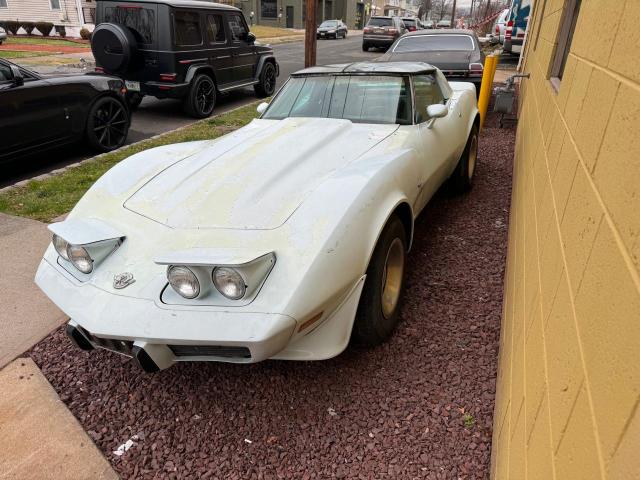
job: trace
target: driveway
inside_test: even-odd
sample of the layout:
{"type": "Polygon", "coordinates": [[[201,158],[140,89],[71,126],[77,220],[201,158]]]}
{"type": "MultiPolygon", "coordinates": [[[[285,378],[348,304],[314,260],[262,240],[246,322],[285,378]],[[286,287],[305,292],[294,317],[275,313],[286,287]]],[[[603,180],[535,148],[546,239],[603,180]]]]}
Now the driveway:
{"type": "Polygon", "coordinates": [[[495,116],[490,116],[481,136],[476,185],[469,194],[455,198],[441,191],[416,221],[415,243],[408,260],[409,269],[400,326],[388,342],[373,350],[350,348],[333,360],[318,362],[269,361],[251,365],[183,363],[154,375],[143,374],[131,360],[105,351],[83,352],[74,347],[59,328],[29,353],[81,424],[123,478],[215,478],[236,479],[281,478],[370,478],[488,479],[511,181],[514,131],[497,129],[495,116]],[[131,448],[119,455],[114,452],[129,440],[131,448]]]}

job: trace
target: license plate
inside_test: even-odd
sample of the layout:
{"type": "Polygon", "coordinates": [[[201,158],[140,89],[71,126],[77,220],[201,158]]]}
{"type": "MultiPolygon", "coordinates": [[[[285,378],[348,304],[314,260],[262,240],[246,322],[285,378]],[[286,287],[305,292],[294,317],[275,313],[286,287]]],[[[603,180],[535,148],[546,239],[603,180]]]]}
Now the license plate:
{"type": "Polygon", "coordinates": [[[125,81],[125,85],[127,89],[127,90],[139,92],[140,90],[140,82],[134,81],[125,81]]]}

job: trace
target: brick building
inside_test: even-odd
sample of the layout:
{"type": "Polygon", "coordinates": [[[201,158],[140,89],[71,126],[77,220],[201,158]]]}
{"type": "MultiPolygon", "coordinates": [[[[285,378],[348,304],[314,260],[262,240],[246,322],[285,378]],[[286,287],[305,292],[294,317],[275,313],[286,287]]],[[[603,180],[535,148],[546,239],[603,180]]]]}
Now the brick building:
{"type": "Polygon", "coordinates": [[[524,49],[523,70],[532,76],[521,85],[508,258],[494,426],[492,479],[631,479],[640,476],[640,457],[636,452],[640,439],[640,207],[640,65],[638,61],[640,2],[636,0],[536,0],[524,49]]]}

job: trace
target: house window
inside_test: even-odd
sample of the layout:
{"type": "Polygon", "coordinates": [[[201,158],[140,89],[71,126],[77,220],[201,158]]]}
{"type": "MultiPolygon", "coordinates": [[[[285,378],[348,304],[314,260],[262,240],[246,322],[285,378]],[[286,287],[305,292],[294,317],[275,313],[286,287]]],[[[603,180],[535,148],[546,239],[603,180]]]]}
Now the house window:
{"type": "Polygon", "coordinates": [[[277,0],[261,0],[260,4],[261,6],[261,18],[277,18],[277,0]]]}
{"type": "Polygon", "coordinates": [[[52,10],[60,10],[60,0],[50,0],[50,6],[52,10]]]}
{"type": "Polygon", "coordinates": [[[0,0],[0,8],[8,8],[7,0],[0,0]]]}
{"type": "Polygon", "coordinates": [[[563,77],[564,71],[577,21],[578,16],[581,4],[581,0],[567,0],[565,3],[565,8],[559,31],[557,45],[553,60],[550,77],[551,82],[555,89],[558,90],[563,77]]]}

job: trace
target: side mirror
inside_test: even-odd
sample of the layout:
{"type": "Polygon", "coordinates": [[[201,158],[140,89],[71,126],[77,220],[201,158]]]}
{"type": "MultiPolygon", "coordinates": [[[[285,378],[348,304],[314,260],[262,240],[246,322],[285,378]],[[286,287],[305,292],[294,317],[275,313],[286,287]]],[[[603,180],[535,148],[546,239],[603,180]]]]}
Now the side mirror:
{"type": "Polygon", "coordinates": [[[427,106],[426,111],[428,119],[427,128],[432,128],[436,118],[441,118],[446,116],[448,112],[447,106],[442,104],[434,104],[427,106]]]}
{"type": "Polygon", "coordinates": [[[246,41],[250,44],[254,44],[256,40],[256,37],[254,33],[250,32],[248,32],[246,37],[246,41]]]}
{"type": "Polygon", "coordinates": [[[10,66],[13,78],[13,85],[17,87],[22,86],[24,83],[24,79],[18,67],[14,65],[10,66]]]}
{"type": "Polygon", "coordinates": [[[257,112],[261,115],[266,111],[269,105],[267,102],[261,102],[257,107],[257,112]]]}

